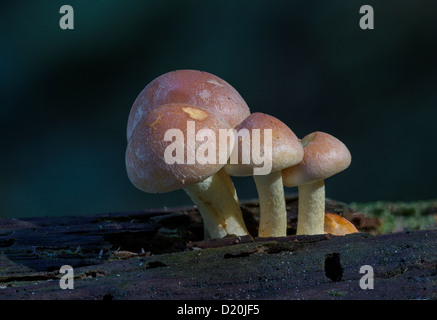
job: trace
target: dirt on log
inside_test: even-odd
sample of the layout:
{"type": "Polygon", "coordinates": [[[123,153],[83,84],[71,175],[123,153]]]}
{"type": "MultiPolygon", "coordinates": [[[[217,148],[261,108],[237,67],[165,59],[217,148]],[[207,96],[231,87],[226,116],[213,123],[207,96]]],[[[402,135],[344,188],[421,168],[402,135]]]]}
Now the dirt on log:
{"type": "Polygon", "coordinates": [[[203,224],[198,211],[192,207],[79,217],[54,217],[46,218],[0,219],[0,299],[90,299],[145,299],[149,300],[188,299],[240,299],[437,299],[437,229],[433,227],[421,230],[381,234],[377,232],[382,222],[377,218],[364,215],[339,202],[327,199],[327,211],[342,214],[356,225],[360,233],[344,236],[321,235],[315,236],[295,236],[297,213],[297,197],[288,197],[287,202],[289,236],[280,238],[256,238],[259,210],[257,202],[244,202],[241,206],[251,236],[226,238],[217,240],[203,240],[203,224]],[[74,290],[60,289],[60,281],[64,274],[59,271],[64,264],[74,269],[74,290]],[[369,269],[360,269],[369,265],[373,271],[373,288],[362,288],[371,284],[369,269]]]}

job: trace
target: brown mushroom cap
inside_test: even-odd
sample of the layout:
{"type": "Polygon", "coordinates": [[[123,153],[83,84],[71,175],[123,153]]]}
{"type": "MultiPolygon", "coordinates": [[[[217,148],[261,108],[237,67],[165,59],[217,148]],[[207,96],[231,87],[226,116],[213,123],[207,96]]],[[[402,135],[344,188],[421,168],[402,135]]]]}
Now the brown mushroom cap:
{"type": "MultiPolygon", "coordinates": [[[[216,143],[216,163],[208,164],[187,164],[187,121],[194,121],[196,133],[203,129],[209,129],[216,134],[218,140],[218,129],[231,129],[226,121],[205,110],[185,104],[178,103],[164,105],[154,109],[147,113],[135,127],[133,131],[127,147],[125,160],[128,176],[131,182],[140,190],[151,193],[163,193],[179,189],[190,184],[200,182],[213,175],[225,165],[219,161],[219,143],[216,143]],[[172,141],[164,141],[164,136],[168,129],[178,129],[182,131],[184,138],[184,163],[178,163],[170,164],[166,163],[164,155],[166,148],[172,143],[176,143],[177,139],[172,141]]],[[[195,150],[203,143],[196,141],[195,150]]]]}
{"type": "Polygon", "coordinates": [[[329,134],[322,132],[314,132],[304,137],[301,142],[304,149],[304,155],[301,163],[293,167],[282,170],[283,182],[286,187],[293,187],[313,183],[320,180],[323,180],[344,170],[351,164],[351,154],[347,148],[341,141],[329,134]]]}
{"type": "Polygon", "coordinates": [[[127,129],[127,138],[129,139],[135,127],[148,112],[161,105],[173,103],[183,103],[202,108],[211,113],[215,113],[226,121],[233,127],[237,126],[240,122],[250,114],[249,108],[244,100],[241,96],[230,84],[218,77],[209,73],[195,70],[177,70],[162,75],[152,81],[144,88],[136,99],[129,114],[127,129]]]}
{"type": "Polygon", "coordinates": [[[253,175],[253,168],[262,166],[253,162],[250,156],[250,164],[243,164],[243,151],[251,152],[253,140],[252,129],[260,129],[260,154],[264,155],[264,142],[265,140],[264,129],[272,129],[272,145],[271,154],[272,168],[271,172],[279,171],[295,165],[301,161],[304,155],[303,148],[299,140],[290,128],[277,118],[263,113],[253,113],[242,121],[236,128],[237,134],[242,134],[242,136],[238,136],[238,143],[235,144],[234,148],[238,148],[238,164],[229,163],[225,168],[228,174],[235,176],[249,176],[253,175]],[[250,148],[243,148],[244,132],[248,132],[250,136],[250,148]]]}

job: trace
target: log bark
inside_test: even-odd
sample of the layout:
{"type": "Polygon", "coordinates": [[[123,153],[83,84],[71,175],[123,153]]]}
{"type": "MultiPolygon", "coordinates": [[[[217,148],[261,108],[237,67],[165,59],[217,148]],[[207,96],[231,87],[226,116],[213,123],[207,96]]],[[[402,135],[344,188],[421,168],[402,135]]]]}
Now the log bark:
{"type": "MultiPolygon", "coordinates": [[[[156,300],[175,299],[395,299],[437,299],[437,228],[431,228],[409,232],[378,234],[380,220],[355,211],[340,202],[327,199],[327,211],[341,213],[354,223],[361,232],[346,236],[295,236],[297,209],[297,197],[289,197],[287,203],[289,236],[280,238],[232,237],[215,240],[203,240],[203,224],[196,208],[190,207],[88,216],[14,219],[0,219],[0,299],[152,299],[156,300]],[[62,290],[59,285],[62,275],[59,271],[64,264],[74,268],[74,290],[62,290]],[[362,289],[359,282],[365,274],[359,272],[363,265],[371,266],[374,272],[373,289],[362,289]]],[[[246,223],[251,235],[256,235],[259,209],[256,201],[249,201],[241,204],[246,223]]]]}

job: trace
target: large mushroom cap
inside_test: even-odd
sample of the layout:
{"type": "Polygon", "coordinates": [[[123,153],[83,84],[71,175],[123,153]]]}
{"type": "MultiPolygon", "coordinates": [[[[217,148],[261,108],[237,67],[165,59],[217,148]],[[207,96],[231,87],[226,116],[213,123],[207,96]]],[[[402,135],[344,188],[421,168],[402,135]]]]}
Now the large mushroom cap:
{"type": "Polygon", "coordinates": [[[249,108],[244,100],[238,92],[228,83],[222,79],[209,73],[195,70],[177,70],[162,75],[150,82],[141,92],[135,101],[130,112],[127,127],[127,138],[129,139],[135,127],[146,114],[158,106],[171,103],[183,103],[202,108],[221,117],[233,127],[237,126],[240,122],[250,114],[249,108]]]}
{"type": "Polygon", "coordinates": [[[151,193],[163,193],[183,188],[188,185],[202,181],[211,176],[225,165],[219,161],[219,150],[218,136],[219,129],[231,129],[226,121],[203,109],[197,108],[190,105],[177,103],[164,105],[149,111],[134,128],[127,147],[125,160],[128,176],[131,182],[140,190],[151,193]],[[177,129],[181,131],[184,138],[179,145],[184,151],[184,162],[169,164],[165,157],[165,152],[168,146],[173,143],[178,143],[178,139],[174,138],[170,141],[165,141],[164,136],[169,129],[177,129]],[[195,164],[188,164],[188,150],[195,151],[209,139],[215,143],[216,159],[211,163],[199,164],[196,158],[195,164]],[[202,142],[196,141],[194,146],[187,141],[189,136],[187,126],[188,121],[194,121],[196,134],[204,128],[206,133],[212,133],[202,142]]]}
{"type": "Polygon", "coordinates": [[[233,164],[231,161],[225,168],[229,175],[238,176],[250,176],[254,174],[253,169],[262,165],[255,163],[253,158],[253,154],[249,154],[253,151],[253,144],[259,143],[260,153],[262,155],[267,156],[266,152],[270,151],[264,149],[266,138],[264,129],[271,129],[271,135],[272,139],[271,148],[271,172],[279,171],[283,169],[295,165],[301,161],[304,154],[302,146],[299,140],[290,128],[277,118],[263,113],[253,113],[242,121],[236,128],[237,134],[237,141],[233,148],[238,148],[238,162],[233,164]],[[256,141],[253,129],[260,129],[260,141],[256,141]],[[245,157],[250,159],[250,163],[246,164],[243,161],[245,157]],[[244,141],[250,141],[250,144],[244,145],[244,141]]]}
{"type": "Polygon", "coordinates": [[[314,132],[304,137],[301,142],[304,149],[304,154],[302,162],[295,166],[282,170],[283,184],[288,187],[293,187],[312,183],[321,180],[323,180],[344,170],[351,164],[351,155],[348,149],[340,140],[329,134],[322,132],[314,132]]]}

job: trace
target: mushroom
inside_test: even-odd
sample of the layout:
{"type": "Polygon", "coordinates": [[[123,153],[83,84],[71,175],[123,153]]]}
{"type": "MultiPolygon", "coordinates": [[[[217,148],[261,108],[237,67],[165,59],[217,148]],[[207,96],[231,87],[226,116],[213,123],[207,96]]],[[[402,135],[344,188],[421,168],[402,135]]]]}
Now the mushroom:
{"type": "Polygon", "coordinates": [[[301,163],[293,167],[282,170],[282,176],[284,185],[288,187],[298,187],[299,196],[298,209],[298,217],[297,234],[306,234],[308,235],[324,233],[325,206],[325,189],[324,180],[331,176],[344,170],[351,164],[351,154],[345,145],[339,140],[331,135],[323,132],[314,132],[304,137],[301,141],[304,151],[304,156],[301,163]]]}
{"type": "Polygon", "coordinates": [[[224,169],[232,176],[253,176],[259,197],[260,211],[260,216],[258,236],[263,237],[277,237],[286,236],[287,230],[287,214],[285,204],[284,188],[282,180],[281,170],[295,165],[303,159],[303,149],[299,140],[290,128],[273,116],[261,113],[253,113],[240,123],[236,128],[239,137],[232,152],[238,152],[238,155],[232,154],[229,162],[224,169]],[[261,154],[263,154],[264,168],[260,167],[261,154]],[[269,162],[267,168],[265,161],[269,162]]]}
{"type": "MultiPolygon", "coordinates": [[[[228,123],[219,117],[203,109],[185,104],[175,103],[156,107],[148,112],[135,127],[130,136],[126,152],[126,167],[129,180],[140,190],[151,193],[164,193],[183,188],[198,208],[202,216],[211,238],[221,238],[227,235],[235,235],[240,236],[248,234],[242,217],[241,210],[235,199],[232,191],[218,172],[226,163],[219,162],[220,154],[224,150],[219,150],[215,138],[220,129],[231,129],[228,123]],[[199,161],[199,151],[207,143],[208,149],[202,151],[209,154],[205,157],[211,161],[199,161]],[[195,142],[188,140],[194,134],[188,126],[190,122],[197,132],[195,142]],[[199,132],[203,132],[203,144],[198,137],[199,132]],[[190,155],[195,155],[195,161],[189,161],[190,155]],[[182,140],[178,138],[177,132],[182,136],[182,140]]],[[[229,149],[224,151],[229,155],[232,149],[232,144],[229,149]]]]}
{"type": "MultiPolygon", "coordinates": [[[[147,85],[140,93],[136,99],[131,109],[128,120],[127,129],[127,135],[128,141],[138,123],[152,110],[158,106],[173,103],[184,103],[201,108],[222,118],[233,128],[237,125],[251,113],[246,103],[237,90],[224,80],[210,73],[196,70],[177,70],[166,73],[156,78],[147,85]]],[[[221,179],[234,195],[234,198],[238,205],[238,197],[234,186],[231,179],[225,171],[219,171],[221,179]]],[[[208,231],[205,227],[205,235],[207,239],[208,231]]]]}
{"type": "Polygon", "coordinates": [[[325,233],[329,233],[335,235],[344,235],[358,232],[357,228],[348,220],[345,218],[337,214],[331,213],[325,213],[324,224],[324,231],[325,233]]]}
{"type": "Polygon", "coordinates": [[[150,82],[140,93],[136,99],[131,109],[128,120],[127,131],[127,136],[128,140],[138,122],[150,111],[159,106],[171,103],[183,103],[202,108],[211,113],[214,113],[229,123],[233,129],[250,114],[249,108],[244,100],[235,88],[221,78],[209,73],[196,70],[176,70],[162,75],[150,82]]]}

